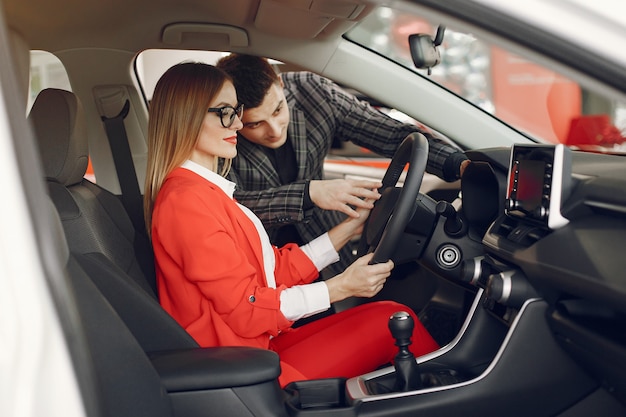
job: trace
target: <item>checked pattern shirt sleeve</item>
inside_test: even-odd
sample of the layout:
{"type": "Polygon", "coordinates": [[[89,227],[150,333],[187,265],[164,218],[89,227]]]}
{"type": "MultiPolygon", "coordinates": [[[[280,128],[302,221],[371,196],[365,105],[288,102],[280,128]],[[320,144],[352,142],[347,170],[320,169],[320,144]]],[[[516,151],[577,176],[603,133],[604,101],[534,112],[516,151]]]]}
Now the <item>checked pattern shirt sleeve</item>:
{"type": "MultiPolygon", "coordinates": [[[[460,149],[444,140],[440,139],[412,124],[402,123],[384,114],[367,103],[359,100],[354,96],[345,92],[342,88],[329,80],[311,73],[296,73],[295,81],[299,87],[298,107],[307,115],[307,131],[324,132],[331,134],[333,138],[342,141],[349,141],[366,148],[377,154],[391,158],[404,138],[414,132],[420,132],[424,134],[429,142],[428,172],[448,181],[456,179],[456,172],[448,172],[447,164],[451,155],[461,154],[460,149]],[[306,88],[312,85],[318,88],[306,88]]],[[[330,148],[323,148],[327,153],[330,148]]],[[[449,168],[458,168],[458,166],[453,166],[449,168]]],[[[317,141],[313,143],[323,143],[317,141]]]]}

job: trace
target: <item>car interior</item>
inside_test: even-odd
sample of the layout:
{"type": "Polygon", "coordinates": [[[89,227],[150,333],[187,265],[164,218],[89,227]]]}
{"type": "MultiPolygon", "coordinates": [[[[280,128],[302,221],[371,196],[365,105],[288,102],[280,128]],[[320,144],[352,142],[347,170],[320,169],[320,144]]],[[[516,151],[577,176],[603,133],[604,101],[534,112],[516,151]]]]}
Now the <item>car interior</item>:
{"type": "MultiPolygon", "coordinates": [[[[50,215],[44,220],[55,244],[43,249],[50,273],[71,296],[66,331],[87,416],[329,416],[484,415],[577,417],[626,415],[626,285],[622,258],[626,240],[626,166],[622,155],[574,150],[563,145],[538,143],[453,94],[442,94],[439,87],[373,52],[367,54],[341,35],[380,5],[375,1],[234,0],[227,4],[213,1],[108,2],[97,6],[66,1],[2,0],[4,18],[8,24],[15,71],[27,102],[30,50],[48,51],[63,61],[72,89],[45,88],[38,92],[26,116],[41,162],[36,171],[45,183],[47,193],[38,199],[50,215]],[[383,260],[391,258],[397,265],[384,290],[371,300],[391,299],[411,306],[442,348],[409,361],[407,367],[390,364],[358,377],[301,381],[279,386],[279,356],[271,351],[246,347],[202,347],[159,305],[152,250],[141,219],[141,190],[145,171],[148,96],[136,78],[137,57],[142,51],[160,49],[242,52],[283,60],[290,67],[317,72],[394,108],[402,109],[462,147],[471,162],[460,180],[448,185],[425,172],[428,144],[422,134],[407,136],[382,178],[381,200],[374,206],[358,248],[383,260]],[[452,124],[445,112],[461,108],[452,124]],[[373,81],[381,74],[395,74],[380,84],[373,81]],[[96,180],[85,176],[92,163],[96,180]]],[[[421,6],[418,10],[445,23],[469,16],[476,9],[419,2],[398,2],[404,7],[421,6]]],[[[400,350],[406,345],[396,314],[388,324],[400,350]]],[[[603,82],[610,87],[626,85],[626,74],[610,73],[603,82]]],[[[442,43],[433,32],[432,46],[442,43]]]]}

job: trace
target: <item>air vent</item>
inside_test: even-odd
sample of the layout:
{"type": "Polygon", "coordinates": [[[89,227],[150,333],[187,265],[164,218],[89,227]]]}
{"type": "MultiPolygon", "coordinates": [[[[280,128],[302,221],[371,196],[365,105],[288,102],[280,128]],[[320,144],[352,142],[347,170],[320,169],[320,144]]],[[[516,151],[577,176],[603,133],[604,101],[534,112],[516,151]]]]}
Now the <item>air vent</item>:
{"type": "Polygon", "coordinates": [[[502,216],[492,230],[496,235],[507,240],[524,247],[528,247],[535,243],[548,234],[550,230],[538,226],[534,224],[525,222],[523,220],[507,216],[502,216]]]}

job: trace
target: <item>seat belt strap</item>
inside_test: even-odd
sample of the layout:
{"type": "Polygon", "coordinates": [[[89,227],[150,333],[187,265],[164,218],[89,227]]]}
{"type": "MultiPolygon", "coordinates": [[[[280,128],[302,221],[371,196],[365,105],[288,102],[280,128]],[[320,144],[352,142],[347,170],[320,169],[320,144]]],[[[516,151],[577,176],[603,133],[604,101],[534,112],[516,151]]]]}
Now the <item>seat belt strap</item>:
{"type": "Polygon", "coordinates": [[[117,116],[110,118],[101,116],[111,149],[122,194],[121,201],[131,221],[135,231],[134,242],[135,257],[143,273],[155,294],[157,294],[156,280],[154,269],[154,256],[144,221],[143,208],[143,201],[140,189],[124,123],[124,120],[129,113],[131,103],[127,99],[122,109],[117,116]]]}
{"type": "Polygon", "coordinates": [[[104,124],[109,143],[113,157],[122,194],[121,197],[122,202],[128,213],[136,232],[146,235],[146,230],[143,218],[143,205],[142,198],[138,182],[125,127],[124,120],[129,113],[130,107],[130,103],[127,99],[121,111],[117,116],[110,118],[103,116],[101,117],[104,124]]]}

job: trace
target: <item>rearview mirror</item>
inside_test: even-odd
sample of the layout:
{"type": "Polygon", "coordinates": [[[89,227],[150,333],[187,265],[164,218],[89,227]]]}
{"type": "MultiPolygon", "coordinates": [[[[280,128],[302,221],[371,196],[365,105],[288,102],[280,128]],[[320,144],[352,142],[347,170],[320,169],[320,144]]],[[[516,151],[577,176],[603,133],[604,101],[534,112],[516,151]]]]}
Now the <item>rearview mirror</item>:
{"type": "Polygon", "coordinates": [[[445,26],[439,25],[434,40],[429,34],[413,34],[409,35],[409,43],[411,56],[415,67],[419,69],[427,69],[429,76],[432,68],[441,62],[440,52],[439,52],[438,47],[443,41],[445,26]]]}

